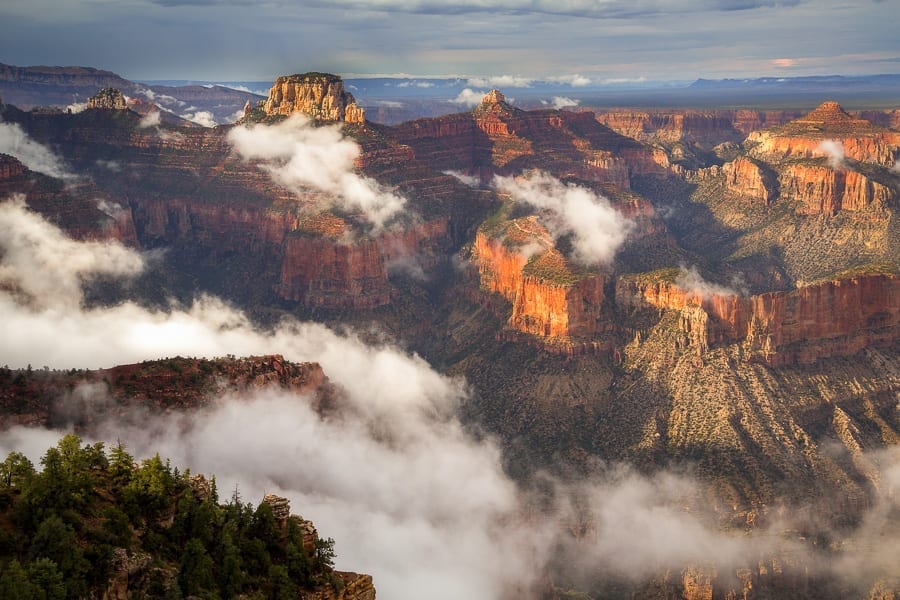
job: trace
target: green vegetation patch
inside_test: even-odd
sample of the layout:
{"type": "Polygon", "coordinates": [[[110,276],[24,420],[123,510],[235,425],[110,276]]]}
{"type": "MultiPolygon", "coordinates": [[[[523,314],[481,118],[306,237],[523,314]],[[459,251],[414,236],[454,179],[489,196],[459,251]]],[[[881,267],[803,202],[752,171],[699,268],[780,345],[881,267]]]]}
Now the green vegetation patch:
{"type": "Polygon", "coordinates": [[[315,590],[327,597],[342,584],[333,570],[333,540],[323,540],[304,530],[304,523],[296,517],[277,520],[270,505],[262,502],[257,508],[241,501],[237,488],[228,503],[219,503],[215,481],[174,468],[158,454],[137,464],[122,444],[106,449],[103,443],[83,444],[78,436],[69,434],[42,456],[40,471],[22,453],[12,452],[0,465],[0,597],[23,600],[101,597],[114,577],[127,568],[128,597],[183,598],[234,598],[238,597],[297,598],[300,591],[315,590]]]}

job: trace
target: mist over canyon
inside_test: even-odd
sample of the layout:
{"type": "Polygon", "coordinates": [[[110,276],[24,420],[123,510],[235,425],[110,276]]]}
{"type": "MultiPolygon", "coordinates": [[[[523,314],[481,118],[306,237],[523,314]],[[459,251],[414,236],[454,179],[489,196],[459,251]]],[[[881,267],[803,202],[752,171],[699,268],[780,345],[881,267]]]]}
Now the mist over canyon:
{"type": "MultiPolygon", "coordinates": [[[[897,228],[900,140],[894,112],[853,114],[826,100],[803,111],[614,109],[594,112],[581,104],[525,110],[495,89],[466,111],[391,125],[375,124],[336,75],[308,73],[278,78],[267,99],[246,103],[233,126],[199,127],[159,117],[165,112],[102,93],[82,111],[2,109],[0,128],[0,350],[1,448],[39,461],[41,452],[70,430],[90,441],[123,442],[137,458],[159,453],[253,499],[277,493],[336,542],[337,567],[371,574],[380,598],[739,597],[891,597],[898,592],[900,425],[900,239],[897,228]]],[[[353,598],[335,587],[328,598],[353,598]]]]}

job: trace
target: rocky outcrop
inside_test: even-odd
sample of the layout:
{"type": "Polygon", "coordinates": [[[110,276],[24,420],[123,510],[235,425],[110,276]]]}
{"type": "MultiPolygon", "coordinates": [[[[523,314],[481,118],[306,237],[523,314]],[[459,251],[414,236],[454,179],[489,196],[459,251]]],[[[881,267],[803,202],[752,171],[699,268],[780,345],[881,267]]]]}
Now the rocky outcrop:
{"type": "Polygon", "coordinates": [[[414,260],[419,268],[435,266],[441,251],[450,244],[447,219],[438,219],[398,231],[386,232],[375,238],[365,238],[351,242],[324,236],[304,234],[290,235],[285,239],[280,279],[275,289],[277,295],[285,299],[296,301],[312,307],[369,309],[388,304],[392,296],[392,288],[388,280],[391,267],[399,261],[414,260]]]}
{"type": "MultiPolygon", "coordinates": [[[[591,340],[610,330],[610,324],[603,319],[605,276],[598,274],[573,275],[559,251],[547,245],[539,250],[524,244],[506,244],[502,238],[490,237],[481,230],[476,237],[473,251],[483,289],[503,295],[512,305],[512,312],[507,322],[509,329],[541,338],[551,346],[558,342],[567,347],[569,342],[591,340]],[[528,252],[537,252],[529,258],[528,252]]],[[[540,227],[534,220],[529,225],[540,227]]]]}
{"type": "Polygon", "coordinates": [[[739,142],[744,138],[744,134],[734,128],[733,114],[728,111],[705,111],[683,110],[654,112],[644,111],[612,111],[598,114],[596,119],[611,129],[623,135],[645,143],[654,143],[671,144],[678,142],[683,142],[709,148],[726,141],[739,142]]]}
{"type": "Polygon", "coordinates": [[[126,110],[128,107],[124,96],[121,90],[114,88],[103,88],[87,100],[87,109],[94,109],[126,110]]]}
{"type": "Polygon", "coordinates": [[[705,339],[699,343],[711,346],[726,343],[742,343],[749,353],[749,358],[774,366],[809,364],[820,358],[852,355],[869,346],[889,345],[900,338],[900,275],[875,274],[812,284],[787,292],[773,292],[744,297],[730,294],[703,294],[683,289],[671,282],[619,278],[616,283],[616,302],[623,306],[651,306],[659,309],[684,311],[681,326],[688,338],[696,340],[697,331],[705,331],[705,339]]]}
{"type": "Polygon", "coordinates": [[[9,155],[0,153],[0,180],[14,179],[24,174],[26,167],[16,158],[9,155]]]}
{"type": "Polygon", "coordinates": [[[742,156],[722,166],[722,171],[725,177],[725,186],[728,191],[753,202],[760,202],[768,206],[777,195],[777,185],[774,176],[765,168],[761,164],[746,157],[742,156]]]}
{"type": "Polygon", "coordinates": [[[321,73],[306,73],[279,77],[270,90],[269,95],[263,107],[267,115],[289,115],[295,113],[303,113],[316,120],[330,122],[364,123],[365,119],[365,110],[358,106],[352,94],[345,91],[343,82],[339,76],[321,73]]]}
{"type": "Polygon", "coordinates": [[[629,189],[631,174],[664,172],[652,150],[600,124],[592,113],[549,110],[524,111],[512,106],[499,91],[493,89],[471,113],[464,113],[431,119],[419,119],[398,126],[392,130],[398,141],[412,148],[417,158],[435,169],[463,171],[477,176],[483,181],[489,181],[494,174],[517,174],[524,170],[537,168],[578,178],[606,183],[624,190],[629,189]]]}
{"type": "Polygon", "coordinates": [[[387,278],[387,266],[378,240],[366,239],[350,244],[345,244],[321,237],[291,236],[286,240],[280,279],[275,291],[280,297],[317,307],[366,309],[384,305],[390,302],[391,293],[387,278]]]}
{"type": "Polygon", "coordinates": [[[349,572],[335,572],[334,574],[341,580],[340,591],[336,591],[333,587],[327,587],[314,591],[299,591],[299,600],[376,600],[376,591],[371,576],[349,572]]]}
{"type": "Polygon", "coordinates": [[[851,116],[836,102],[825,102],[807,115],[775,128],[751,133],[747,139],[752,155],[770,162],[797,159],[822,158],[833,158],[835,151],[823,142],[840,145],[844,156],[856,161],[871,163],[891,168],[897,158],[900,145],[900,132],[885,129],[874,125],[865,120],[851,116]]]}
{"type": "Polygon", "coordinates": [[[834,214],[841,210],[852,211],[883,210],[894,197],[893,190],[859,172],[851,170],[837,170],[824,166],[797,163],[784,166],[779,177],[782,196],[802,202],[798,212],[804,214],[834,214]]]}

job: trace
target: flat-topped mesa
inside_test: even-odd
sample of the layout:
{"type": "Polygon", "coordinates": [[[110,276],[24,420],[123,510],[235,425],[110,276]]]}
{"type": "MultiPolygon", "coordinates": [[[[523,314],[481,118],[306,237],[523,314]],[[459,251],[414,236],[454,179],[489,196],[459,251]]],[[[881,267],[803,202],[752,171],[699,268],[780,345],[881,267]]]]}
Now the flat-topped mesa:
{"type": "Polygon", "coordinates": [[[103,88],[87,100],[87,109],[101,109],[124,110],[128,109],[126,100],[121,90],[114,88],[103,88]]]}
{"type": "Polygon", "coordinates": [[[303,113],[318,121],[333,122],[342,122],[360,124],[365,122],[365,110],[358,105],[353,95],[346,91],[342,80],[339,76],[328,74],[312,72],[279,77],[270,90],[268,99],[264,102],[264,109],[267,115],[289,115],[295,113],[303,113]]]}

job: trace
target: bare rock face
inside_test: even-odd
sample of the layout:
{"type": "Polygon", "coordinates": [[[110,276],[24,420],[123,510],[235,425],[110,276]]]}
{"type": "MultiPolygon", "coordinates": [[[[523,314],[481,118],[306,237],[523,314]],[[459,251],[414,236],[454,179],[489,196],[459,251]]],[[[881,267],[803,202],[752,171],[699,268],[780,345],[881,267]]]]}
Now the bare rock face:
{"type": "Polygon", "coordinates": [[[788,292],[772,292],[750,296],[723,294],[702,295],[665,281],[643,282],[621,278],[616,282],[616,302],[628,306],[636,306],[642,303],[659,308],[683,311],[680,326],[691,346],[701,349],[717,344],[739,342],[745,345],[751,359],[775,366],[810,364],[820,358],[852,355],[869,346],[889,345],[900,337],[900,276],[885,274],[871,274],[813,284],[788,292]],[[699,314],[695,308],[701,308],[705,316],[699,314]]]}
{"type": "Polygon", "coordinates": [[[758,163],[748,158],[742,156],[726,164],[721,168],[725,176],[726,187],[730,191],[753,201],[761,202],[766,205],[770,204],[777,195],[777,188],[773,177],[758,163]]]}
{"type": "Polygon", "coordinates": [[[4,180],[13,179],[22,175],[25,171],[25,166],[15,157],[5,154],[0,153],[0,180],[4,180]]]}
{"type": "MultiPolygon", "coordinates": [[[[599,338],[610,329],[608,323],[601,318],[604,301],[604,288],[605,278],[601,275],[574,275],[563,257],[555,248],[548,248],[530,259],[522,250],[505,244],[503,239],[491,237],[479,231],[473,248],[483,289],[501,294],[512,303],[512,313],[507,323],[509,330],[533,336],[545,343],[549,349],[561,350],[567,353],[599,349],[602,344],[599,338]]],[[[527,226],[541,229],[534,219],[519,219],[527,226]]]]}
{"type": "Polygon", "coordinates": [[[100,109],[123,110],[127,110],[127,103],[124,96],[120,90],[115,88],[103,88],[87,100],[87,109],[100,109]]]}
{"type": "Polygon", "coordinates": [[[827,158],[832,154],[822,142],[829,141],[842,146],[845,157],[861,162],[866,162],[888,167],[892,166],[897,157],[900,146],[900,133],[877,126],[863,119],[850,116],[837,102],[825,102],[807,115],[771,129],[751,133],[746,140],[754,146],[751,151],[754,156],[770,161],[817,158],[827,158]]]}
{"type": "Polygon", "coordinates": [[[797,163],[786,166],[782,171],[780,179],[782,194],[786,197],[802,201],[802,207],[797,211],[803,214],[834,214],[840,210],[859,211],[870,209],[883,209],[894,198],[894,192],[888,187],[873,180],[860,172],[849,170],[837,170],[824,166],[797,163]]]}
{"type": "Polygon", "coordinates": [[[339,76],[321,73],[306,73],[279,77],[275,82],[264,105],[265,112],[269,115],[289,115],[295,113],[303,113],[318,121],[356,123],[365,123],[365,110],[358,106],[352,94],[345,91],[343,82],[339,76]]]}
{"type": "Polygon", "coordinates": [[[266,494],[262,501],[263,503],[268,505],[271,507],[273,515],[276,521],[281,522],[286,521],[290,516],[290,503],[289,499],[272,494],[266,494]]]}
{"type": "Polygon", "coordinates": [[[298,600],[375,600],[376,592],[371,575],[360,574],[349,572],[335,572],[343,584],[341,591],[336,591],[331,587],[327,587],[313,591],[300,591],[298,600]]]}

